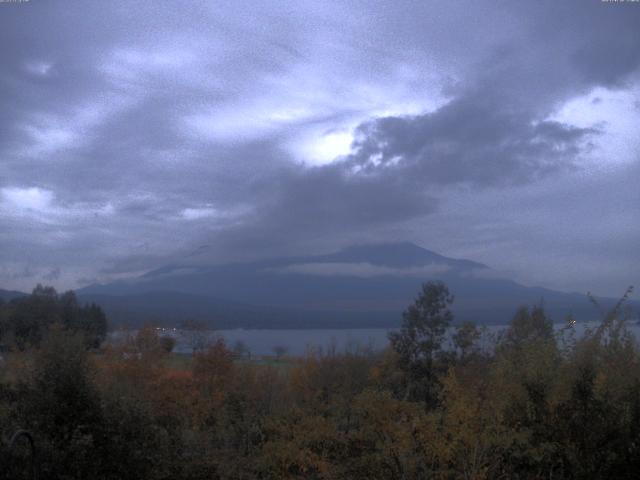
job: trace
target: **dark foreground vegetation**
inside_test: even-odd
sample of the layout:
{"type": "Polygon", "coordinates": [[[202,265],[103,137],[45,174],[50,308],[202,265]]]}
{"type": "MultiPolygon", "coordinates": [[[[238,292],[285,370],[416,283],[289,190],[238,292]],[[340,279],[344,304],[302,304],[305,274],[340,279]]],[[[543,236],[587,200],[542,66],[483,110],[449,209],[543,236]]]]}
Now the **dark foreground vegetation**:
{"type": "Polygon", "coordinates": [[[152,328],[144,328],[126,344],[96,349],[107,328],[99,306],[79,306],[71,294],[58,295],[51,289],[39,288],[29,297],[0,306],[0,326],[5,353],[0,373],[0,428],[5,438],[0,449],[1,478],[28,478],[31,456],[24,440],[9,450],[8,437],[19,428],[32,432],[40,479],[332,479],[637,478],[640,467],[640,350],[626,327],[622,301],[612,312],[604,315],[600,326],[576,339],[570,324],[557,334],[541,307],[521,308],[491,349],[479,348],[480,332],[471,324],[458,326],[454,338],[455,350],[443,348],[446,330],[453,320],[448,308],[452,300],[444,284],[428,283],[404,314],[402,329],[390,337],[390,347],[381,354],[358,348],[347,352],[310,352],[305,358],[288,360],[288,368],[236,361],[222,340],[198,349],[185,369],[166,361],[169,349],[152,328]]]}

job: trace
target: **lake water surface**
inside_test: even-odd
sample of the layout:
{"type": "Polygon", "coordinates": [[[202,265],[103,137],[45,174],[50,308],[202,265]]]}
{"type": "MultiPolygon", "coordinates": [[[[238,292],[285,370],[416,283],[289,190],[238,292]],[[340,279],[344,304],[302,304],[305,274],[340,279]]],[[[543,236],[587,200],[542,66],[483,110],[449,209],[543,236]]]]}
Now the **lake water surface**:
{"type": "MultiPolygon", "coordinates": [[[[388,333],[396,329],[370,328],[372,329],[283,329],[279,330],[267,329],[238,329],[211,331],[200,334],[213,341],[216,337],[222,337],[231,349],[241,341],[253,355],[273,355],[277,347],[282,347],[287,354],[296,356],[303,355],[310,349],[326,349],[335,348],[338,352],[361,347],[369,347],[375,350],[381,350],[388,345],[388,333]]],[[[176,338],[176,346],[174,351],[178,353],[192,353],[192,338],[189,333],[184,333],[178,330],[167,329],[158,333],[162,335],[168,335],[176,338]]],[[[490,348],[497,336],[505,330],[506,326],[495,325],[483,327],[480,343],[483,348],[490,348]]],[[[595,328],[598,323],[579,323],[570,328],[578,338],[584,332],[585,328],[595,328]]],[[[636,337],[640,339],[640,327],[636,324],[629,324],[629,329],[636,337]]],[[[124,332],[112,332],[110,336],[111,340],[116,342],[123,338],[124,332]]],[[[566,324],[555,324],[556,331],[566,327],[566,324]]],[[[127,332],[131,335],[136,332],[127,332]]]]}

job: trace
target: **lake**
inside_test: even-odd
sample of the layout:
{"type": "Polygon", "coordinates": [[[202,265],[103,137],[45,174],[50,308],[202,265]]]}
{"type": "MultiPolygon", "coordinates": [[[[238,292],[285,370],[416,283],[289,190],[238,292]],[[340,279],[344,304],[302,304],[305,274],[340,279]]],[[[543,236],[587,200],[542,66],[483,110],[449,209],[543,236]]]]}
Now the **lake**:
{"type": "MultiPolygon", "coordinates": [[[[218,337],[222,337],[231,349],[237,342],[242,342],[254,356],[273,355],[276,348],[281,347],[285,349],[288,355],[300,356],[306,353],[309,348],[320,348],[325,350],[334,347],[339,351],[361,347],[369,347],[375,350],[380,350],[386,347],[388,343],[387,334],[395,329],[372,328],[366,329],[236,329],[202,332],[210,341],[218,337]]],[[[178,353],[192,353],[192,344],[189,333],[171,329],[161,329],[158,334],[171,336],[176,339],[176,346],[174,351],[178,353]]],[[[484,326],[480,342],[482,348],[490,348],[494,340],[506,327],[501,325],[484,326]]],[[[597,322],[578,323],[571,328],[578,338],[587,327],[596,328],[597,322]]],[[[116,331],[110,334],[110,341],[118,342],[125,333],[116,331]]],[[[640,339],[640,327],[636,324],[629,324],[629,329],[640,339]]],[[[556,330],[564,329],[567,325],[563,323],[554,325],[556,330]]],[[[132,331],[127,334],[136,333],[132,331]]],[[[450,339],[446,341],[450,344],[450,339]]]]}

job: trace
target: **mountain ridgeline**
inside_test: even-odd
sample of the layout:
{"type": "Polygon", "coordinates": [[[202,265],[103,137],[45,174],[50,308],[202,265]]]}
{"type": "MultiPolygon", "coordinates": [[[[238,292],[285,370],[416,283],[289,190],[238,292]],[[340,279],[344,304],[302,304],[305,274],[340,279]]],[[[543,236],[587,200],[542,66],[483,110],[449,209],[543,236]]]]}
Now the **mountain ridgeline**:
{"type": "MultiPolygon", "coordinates": [[[[599,315],[585,294],[565,293],[537,287],[527,287],[501,277],[488,266],[473,261],[448,258],[410,243],[355,246],[330,254],[217,265],[171,265],[151,271],[137,278],[83,288],[77,291],[80,299],[102,305],[114,325],[124,323],[134,326],[147,322],[172,325],[188,319],[204,322],[216,328],[340,328],[397,327],[403,309],[412,301],[422,282],[437,279],[446,283],[455,297],[453,308],[456,322],[471,321],[482,324],[506,324],[520,305],[541,304],[555,321],[561,321],[569,314],[586,321],[596,319],[599,315]]],[[[604,307],[614,304],[613,299],[599,299],[604,307]]]]}

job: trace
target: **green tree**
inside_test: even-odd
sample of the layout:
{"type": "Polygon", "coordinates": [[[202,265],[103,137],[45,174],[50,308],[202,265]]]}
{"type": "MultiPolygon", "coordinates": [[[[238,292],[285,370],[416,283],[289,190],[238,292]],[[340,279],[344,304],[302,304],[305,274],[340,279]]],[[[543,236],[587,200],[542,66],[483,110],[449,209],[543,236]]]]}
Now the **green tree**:
{"type": "Polygon", "coordinates": [[[94,451],[96,434],[101,428],[101,415],[100,398],[93,382],[94,371],[84,346],[83,338],[79,335],[73,335],[54,328],[49,334],[41,349],[36,353],[30,378],[23,382],[20,388],[20,401],[18,405],[18,417],[21,423],[34,432],[38,446],[42,472],[45,478],[91,478],[95,462],[91,458],[94,451]]]}
{"type": "Polygon", "coordinates": [[[515,349],[521,349],[528,345],[540,342],[554,341],[553,323],[546,314],[542,306],[535,306],[531,308],[523,306],[518,309],[511,321],[510,325],[500,343],[500,348],[515,349]]]}
{"type": "Polygon", "coordinates": [[[480,331],[473,322],[464,322],[463,324],[458,326],[452,337],[453,343],[460,356],[460,360],[464,362],[472,355],[478,351],[477,343],[481,335],[480,331]]]}
{"type": "Polygon", "coordinates": [[[424,400],[431,406],[437,401],[438,373],[443,371],[443,366],[444,357],[442,347],[446,332],[454,317],[449,308],[453,301],[453,297],[444,283],[440,282],[427,282],[422,285],[421,291],[414,303],[407,308],[403,314],[403,322],[399,332],[390,332],[389,337],[392,347],[398,355],[398,362],[400,369],[406,374],[406,398],[414,400],[424,400]]]}
{"type": "Polygon", "coordinates": [[[0,332],[3,342],[7,343],[22,351],[32,346],[38,346],[52,325],[60,323],[66,331],[81,333],[85,340],[85,345],[89,348],[97,348],[107,335],[107,322],[106,315],[100,307],[94,304],[80,306],[74,292],[69,291],[59,296],[54,287],[46,287],[38,284],[34,289],[31,295],[13,300],[0,309],[0,332]]]}
{"type": "Polygon", "coordinates": [[[98,348],[106,336],[107,330],[107,320],[104,311],[97,305],[93,303],[82,306],[80,305],[74,292],[68,291],[60,296],[59,300],[62,322],[66,329],[72,332],[79,332],[84,336],[86,344],[88,348],[98,348]]]}
{"type": "Polygon", "coordinates": [[[44,287],[38,283],[31,295],[11,301],[7,307],[2,329],[5,341],[9,342],[19,350],[23,350],[30,346],[39,344],[50,325],[60,321],[60,312],[57,292],[51,287],[44,287]]]}

